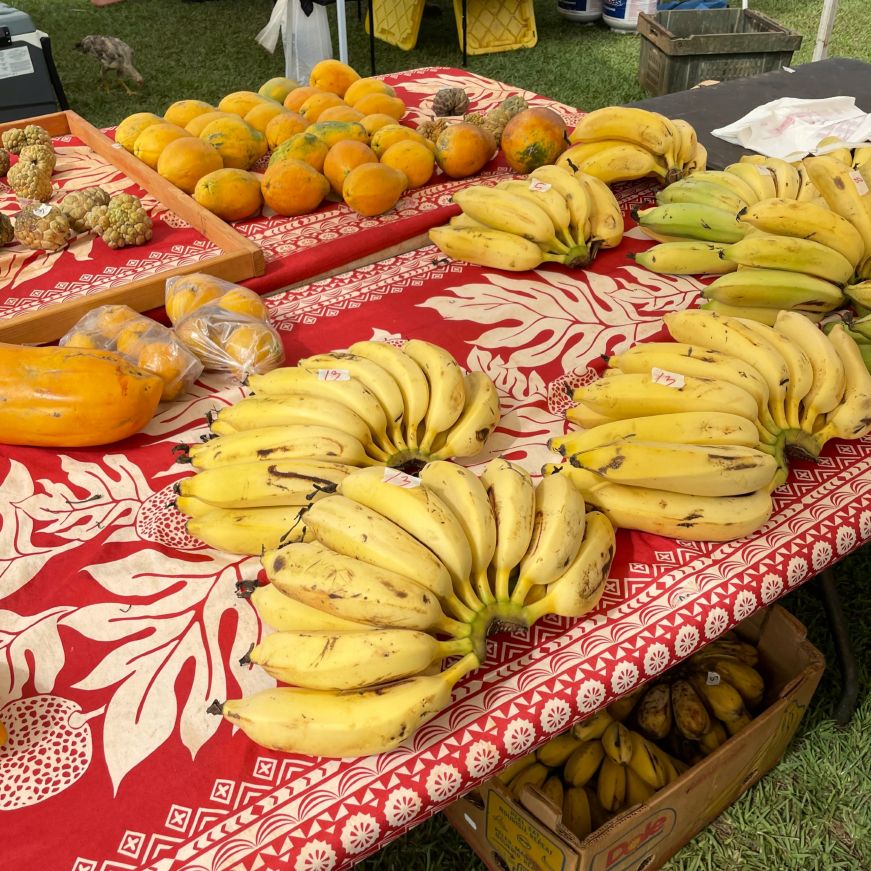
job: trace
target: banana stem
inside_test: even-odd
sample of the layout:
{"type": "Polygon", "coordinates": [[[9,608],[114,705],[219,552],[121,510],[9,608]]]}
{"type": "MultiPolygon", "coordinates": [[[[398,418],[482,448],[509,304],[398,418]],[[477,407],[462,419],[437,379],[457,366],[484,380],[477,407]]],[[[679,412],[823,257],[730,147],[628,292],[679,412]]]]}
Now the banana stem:
{"type": "Polygon", "coordinates": [[[461,639],[470,637],[472,633],[471,623],[463,622],[455,620],[445,615],[437,623],[434,627],[437,632],[450,636],[456,639],[461,639]]]}
{"type": "Polygon", "coordinates": [[[477,654],[471,651],[447,669],[440,673],[440,677],[451,686],[455,684],[467,674],[480,666],[481,662],[477,654]]]}
{"type": "Polygon", "coordinates": [[[510,601],[509,584],[510,568],[503,566],[498,566],[495,572],[495,585],[494,583],[496,601],[499,603],[510,601]]]}
{"type": "Polygon", "coordinates": [[[522,608],[522,616],[530,627],[536,622],[548,613],[553,613],[553,603],[550,596],[546,595],[540,599],[522,608]]]}
{"type": "Polygon", "coordinates": [[[473,651],[473,641],[470,636],[465,638],[454,639],[439,642],[439,652],[436,659],[444,659],[455,656],[463,656],[473,651]]]}
{"type": "Polygon", "coordinates": [[[566,254],[569,250],[569,246],[561,242],[554,236],[546,241],[547,246],[562,254],[566,254]]]}
{"type": "Polygon", "coordinates": [[[489,585],[489,580],[486,567],[476,573],[474,584],[475,590],[479,599],[484,606],[491,605],[496,601],[489,585]]]}
{"type": "Polygon", "coordinates": [[[455,593],[452,593],[443,600],[444,605],[461,623],[471,623],[476,617],[477,611],[469,607],[458,598],[455,593]]]}
{"type": "Polygon", "coordinates": [[[526,597],[533,585],[532,581],[527,576],[521,576],[518,580],[511,594],[510,600],[514,603],[522,606],[526,598],[526,597]]]}

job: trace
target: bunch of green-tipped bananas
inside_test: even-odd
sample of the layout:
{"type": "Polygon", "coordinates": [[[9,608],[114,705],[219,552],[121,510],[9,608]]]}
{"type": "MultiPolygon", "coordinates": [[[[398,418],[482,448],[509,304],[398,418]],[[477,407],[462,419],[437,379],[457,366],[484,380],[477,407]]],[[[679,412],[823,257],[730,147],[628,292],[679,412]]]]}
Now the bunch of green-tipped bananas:
{"type": "Polygon", "coordinates": [[[634,726],[650,740],[662,742],[674,756],[689,764],[694,764],[715,750],[747,725],[762,704],[765,691],[764,679],[757,669],[759,657],[756,647],[731,634],[709,644],[682,664],[628,699],[623,708],[630,708],[627,714],[634,726]]]}
{"type": "Polygon", "coordinates": [[[757,668],[758,650],[731,633],[715,641],[655,682],[621,698],[510,765],[496,777],[519,799],[527,784],[539,789],[562,813],[562,823],[582,840],[613,816],[644,801],[743,729],[762,704],[765,687],[757,668]]]}
{"type": "Polygon", "coordinates": [[[299,512],[297,541],[262,554],[268,585],[243,584],[263,622],[276,631],[250,650],[243,661],[257,664],[286,685],[214,707],[259,744],[278,750],[335,757],[356,756],[384,751],[399,744],[449,703],[453,684],[484,659],[490,626],[527,628],[547,613],[576,618],[595,608],[602,594],[616,546],[613,526],[601,512],[587,512],[582,497],[566,477],[547,477],[534,486],[528,473],[501,458],[489,462],[480,478],[464,467],[442,459],[426,464],[416,478],[382,465],[347,471],[330,492],[299,512]],[[443,658],[462,657],[445,671],[439,671],[443,658]]]}
{"type": "Polygon", "coordinates": [[[859,284],[848,286],[845,290],[845,294],[850,300],[856,315],[849,311],[840,311],[838,318],[829,320],[822,324],[823,329],[828,335],[836,325],[841,324],[856,343],[863,357],[867,368],[871,371],[871,281],[866,281],[859,284]]]}
{"type": "Polygon", "coordinates": [[[616,182],[651,177],[667,182],[672,182],[690,172],[706,169],[707,154],[705,148],[698,142],[695,129],[683,119],[670,119],[660,114],[633,107],[606,107],[589,113],[582,118],[570,137],[571,146],[558,158],[557,164],[595,176],[608,184],[616,182]]]}
{"type": "Polygon", "coordinates": [[[413,339],[400,348],[383,342],[361,341],[345,352],[334,352],[303,358],[297,365],[250,377],[248,384],[256,394],[210,415],[211,438],[200,444],[178,446],[179,457],[199,470],[199,475],[179,482],[177,507],[189,517],[188,532],[206,543],[230,552],[255,555],[293,539],[300,531],[292,524],[297,507],[310,502],[355,467],[470,456],[478,453],[500,418],[498,393],[491,379],[481,372],[464,372],[449,352],[429,342],[413,339]]]}
{"type": "Polygon", "coordinates": [[[827,333],[797,312],[780,311],[773,328],[752,320],[695,309],[665,314],[664,322],[675,342],[641,343],[609,359],[605,377],[573,391],[576,406],[566,412],[567,419],[584,429],[550,440],[549,446],[564,456],[562,464],[544,466],[544,473],[567,475],[581,491],[586,501],[607,515],[616,526],[690,540],[728,540],[748,535],[765,523],[772,511],[771,492],[786,480],[788,451],[815,459],[829,438],[858,439],[871,432],[871,377],[859,347],[841,323],[827,333]]]}
{"type": "Polygon", "coordinates": [[[533,753],[514,762],[497,776],[518,800],[527,786],[534,786],[561,812],[562,822],[581,841],[614,816],[626,809],[642,803],[685,771],[687,766],[638,732],[628,728],[606,708],[550,740],[533,753]]]}
{"type": "Polygon", "coordinates": [[[694,173],[657,194],[658,206],[635,212],[641,230],[662,243],[631,257],[651,271],[674,274],[708,274],[720,276],[702,290],[708,301],[703,307],[724,314],[751,318],[772,326],[780,308],[801,311],[814,321],[845,304],[844,289],[855,275],[858,281],[871,277],[871,162],[856,170],[832,155],[808,158],[796,165],[774,158],[749,157],[721,172],[694,173]]]}
{"type": "Polygon", "coordinates": [[[434,228],[428,233],[431,240],[448,257],[478,265],[514,271],[531,270],[545,262],[557,262],[571,267],[587,265],[601,248],[615,248],[622,239],[624,223],[619,205],[607,185],[590,175],[547,164],[536,169],[524,179],[504,181],[493,187],[477,185],[459,191],[452,197],[462,210],[462,214],[451,219],[448,225],[434,228]]]}

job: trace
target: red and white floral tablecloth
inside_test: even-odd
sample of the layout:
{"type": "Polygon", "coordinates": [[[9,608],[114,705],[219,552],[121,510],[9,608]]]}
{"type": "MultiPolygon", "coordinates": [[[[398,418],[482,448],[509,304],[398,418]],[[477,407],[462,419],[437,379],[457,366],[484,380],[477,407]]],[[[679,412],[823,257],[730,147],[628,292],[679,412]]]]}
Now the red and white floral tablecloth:
{"type": "MultiPolygon", "coordinates": [[[[267,752],[205,710],[212,699],[254,692],[270,683],[263,673],[237,664],[262,631],[251,605],[235,596],[234,582],[257,574],[258,559],[230,557],[191,539],[171,506],[172,484],[191,470],[173,463],[171,445],[199,437],[207,410],[238,400],[243,390],[211,376],[187,400],[164,406],[144,433],[104,451],[0,448],[0,714],[10,731],[10,743],[0,750],[0,828],[6,867],[64,871],[256,871],[262,869],[328,871],[347,866],[430,815],[503,765],[582,716],[657,674],[871,538],[871,441],[831,444],[817,465],[799,464],[775,497],[776,512],[757,536],[724,544],[681,542],[644,534],[620,532],[616,558],[601,606],[584,620],[544,619],[527,634],[490,638],[487,663],[456,687],[453,704],[395,752],[354,760],[324,760],[267,752]]],[[[594,378],[602,355],[660,334],[662,313],[692,304],[700,286],[694,279],[651,275],[624,256],[647,245],[633,229],[619,250],[603,253],[589,273],[548,266],[528,274],[508,274],[447,261],[431,246],[267,300],[290,358],[371,338],[421,337],[446,345],[464,366],[489,372],[499,386],[504,417],[480,461],[502,454],[534,471],[555,458],[544,446],[548,437],[564,430],[565,384],[594,378]]],[[[649,198],[650,188],[636,183],[621,192],[626,207],[649,198]]]]}
{"type": "MultiPolygon", "coordinates": [[[[244,283],[259,293],[269,293],[365,258],[422,234],[460,211],[451,201],[451,193],[475,180],[450,180],[439,172],[427,186],[408,192],[387,214],[366,218],[341,203],[329,202],[314,213],[291,218],[275,215],[268,207],[256,218],[235,224],[236,229],[261,247],[266,258],[266,274],[244,283]]],[[[155,223],[154,238],[148,245],[114,251],[90,234],[80,235],[66,250],[50,253],[31,251],[18,244],[0,250],[0,319],[9,318],[158,272],[203,260],[219,253],[212,244],[175,215],[146,196],[145,203],[155,223]]],[[[425,117],[431,117],[431,103],[436,92],[442,87],[462,87],[469,96],[471,110],[488,111],[510,95],[520,93],[532,104],[555,108],[572,127],[580,116],[577,109],[466,71],[452,68],[425,68],[384,76],[409,107],[403,122],[415,126],[425,117]]],[[[72,136],[55,139],[59,162],[52,181],[64,193],[98,184],[110,193],[129,192],[143,197],[144,192],[72,136]]],[[[0,182],[0,212],[13,216],[20,208],[17,197],[8,186],[0,182]]],[[[486,179],[511,173],[500,154],[486,166],[479,178],[486,179]]],[[[255,169],[264,170],[267,162],[264,158],[255,169]]]]}

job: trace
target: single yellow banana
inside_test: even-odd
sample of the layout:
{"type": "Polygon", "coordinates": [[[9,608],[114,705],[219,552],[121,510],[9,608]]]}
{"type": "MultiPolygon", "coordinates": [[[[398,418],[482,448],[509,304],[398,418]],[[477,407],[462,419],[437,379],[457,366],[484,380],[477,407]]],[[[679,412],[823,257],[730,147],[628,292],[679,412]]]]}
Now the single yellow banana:
{"type": "Polygon", "coordinates": [[[843,305],[844,296],[839,286],[821,278],[799,272],[772,268],[741,267],[738,271],[722,276],[703,289],[703,296],[734,307],[769,307],[775,309],[787,308],[813,312],[825,313],[843,305]]]}
{"type": "Polygon", "coordinates": [[[565,732],[552,738],[537,749],[536,754],[538,761],[550,768],[556,768],[563,765],[571,755],[582,743],[569,732],[565,732]]]}
{"type": "Polygon", "coordinates": [[[605,758],[605,751],[600,740],[591,740],[583,743],[571,754],[565,764],[563,775],[566,783],[575,786],[582,786],[591,781],[605,758]]]}
{"type": "Polygon", "coordinates": [[[746,536],[760,528],[768,519],[772,511],[771,496],[767,489],[733,497],[692,496],[648,488],[610,483],[591,472],[563,464],[559,466],[545,466],[543,472],[568,474],[587,502],[606,515],[616,527],[637,530],[685,540],[708,541],[728,541],[746,536]]]}
{"type": "Polygon", "coordinates": [[[585,189],[590,206],[589,213],[589,222],[590,226],[588,241],[592,243],[598,242],[600,248],[608,249],[618,246],[622,240],[625,224],[621,208],[612,191],[605,182],[593,175],[580,171],[575,175],[585,189]]]}
{"type": "Polygon", "coordinates": [[[585,742],[600,738],[613,720],[608,710],[603,708],[597,711],[589,717],[573,725],[572,730],[572,734],[580,741],[585,742]]]}
{"type": "Polygon", "coordinates": [[[595,608],[603,593],[616,548],[616,538],[613,525],[605,515],[597,511],[590,511],[587,516],[584,537],[576,556],[561,576],[548,585],[545,596],[525,606],[522,610],[525,620],[530,626],[547,613],[568,617],[580,617],[595,608]]]}
{"type": "Polygon", "coordinates": [[[719,411],[726,410],[755,421],[757,414],[757,404],[752,395],[745,390],[730,383],[689,376],[671,377],[666,374],[622,374],[605,378],[576,389],[573,395],[576,402],[582,402],[594,411],[615,419],[687,411],[719,411]]]}
{"type": "Polygon", "coordinates": [[[278,461],[307,460],[325,463],[333,462],[354,466],[370,465],[375,461],[368,457],[362,444],[355,437],[332,427],[299,424],[295,425],[267,427],[239,432],[217,437],[203,443],[190,445],[186,459],[197,469],[204,470],[235,464],[262,461],[278,461]]]}
{"type": "Polygon", "coordinates": [[[510,598],[509,591],[509,575],[520,562],[527,550],[532,536],[535,514],[535,492],[531,477],[524,469],[501,458],[490,460],[481,474],[481,481],[487,493],[495,515],[497,531],[496,548],[491,565],[493,587],[497,601],[507,602],[510,598]]]}
{"type": "Polygon", "coordinates": [[[671,203],[695,203],[725,210],[737,214],[748,205],[746,200],[722,186],[710,183],[692,176],[671,184],[656,194],[656,200],[659,205],[663,205],[671,203]]]}
{"type": "Polygon", "coordinates": [[[544,210],[550,219],[555,229],[557,237],[570,248],[575,244],[570,231],[571,215],[565,197],[554,188],[536,179],[530,180],[507,180],[496,185],[497,189],[505,190],[530,202],[544,210]]]}
{"type": "Polygon", "coordinates": [[[216,508],[205,514],[189,519],[185,528],[194,537],[216,549],[231,553],[255,556],[260,554],[266,549],[276,548],[288,543],[303,541],[306,535],[306,529],[298,514],[300,510],[297,506],[252,508],[245,510],[216,508]]]}
{"type": "Polygon", "coordinates": [[[724,249],[723,255],[727,259],[738,264],[747,266],[783,270],[811,275],[839,285],[847,284],[854,271],[854,266],[838,251],[813,240],[759,233],[751,235],[724,249]]]}
{"type": "Polygon", "coordinates": [[[728,243],[707,242],[694,240],[666,242],[655,245],[643,252],[627,255],[639,265],[653,272],[662,274],[683,275],[698,275],[713,274],[720,275],[733,272],[737,269],[737,265],[724,258],[721,253],[728,243]]]}
{"type": "Polygon", "coordinates": [[[359,632],[368,629],[374,628],[373,624],[357,622],[341,618],[305,604],[283,593],[273,584],[269,583],[255,587],[247,594],[240,585],[239,597],[249,597],[262,622],[276,631],[307,631],[318,630],[359,632]]]}
{"type": "Polygon", "coordinates": [[[749,227],[737,220],[736,212],[697,203],[684,202],[667,204],[644,209],[635,209],[632,213],[640,228],[654,238],[669,241],[684,239],[725,243],[735,243],[741,240],[747,235],[749,227]]]}
{"type": "Polygon", "coordinates": [[[613,721],[600,738],[606,754],[612,761],[620,765],[628,765],[633,753],[632,737],[628,728],[618,721],[613,721]]]}
{"type": "Polygon", "coordinates": [[[639,778],[651,788],[655,790],[660,789],[668,783],[668,772],[664,769],[659,756],[653,751],[654,745],[637,733],[631,733],[632,741],[632,755],[628,767],[632,769],[639,778]]]}
{"type": "Polygon", "coordinates": [[[411,736],[418,727],[436,715],[449,704],[453,687],[463,676],[480,664],[475,654],[468,654],[449,668],[436,675],[415,677],[373,688],[340,692],[283,687],[266,690],[246,698],[217,703],[210,709],[241,729],[257,744],[276,751],[334,758],[356,757],[384,752],[395,747],[411,736]]]}
{"type": "Polygon", "coordinates": [[[703,181],[723,187],[742,199],[748,204],[753,204],[762,199],[760,195],[760,187],[751,185],[739,175],[723,171],[705,170],[707,171],[694,172],[687,176],[688,179],[703,181]]]}
{"type": "Polygon", "coordinates": [[[601,140],[590,142],[578,142],[571,145],[557,158],[555,165],[572,173],[576,172],[581,161],[598,153],[609,149],[618,144],[623,144],[623,140],[601,140]]]}
{"type": "Polygon", "coordinates": [[[667,170],[649,150],[631,143],[621,143],[609,149],[600,152],[581,161],[578,167],[578,171],[598,178],[607,184],[653,176],[665,179],[667,170]]]}
{"type": "Polygon", "coordinates": [[[425,465],[418,475],[423,485],[438,496],[452,512],[462,526],[472,554],[471,573],[478,599],[485,605],[490,604],[495,600],[488,583],[488,569],[496,549],[497,541],[496,519],[487,492],[478,477],[465,467],[446,461],[435,461],[425,465]]]}
{"type": "Polygon", "coordinates": [[[406,341],[402,351],[422,368],[429,385],[429,406],[422,422],[423,433],[420,439],[419,448],[424,453],[429,451],[435,438],[441,433],[450,429],[461,415],[465,405],[465,388],[463,371],[449,352],[432,343],[417,339],[406,341]]]}
{"type": "Polygon", "coordinates": [[[774,176],[768,168],[746,163],[738,162],[725,167],[724,172],[738,178],[754,190],[759,201],[777,197],[777,191],[774,176]]]}
{"type": "Polygon", "coordinates": [[[366,447],[372,445],[372,434],[367,423],[346,405],[338,401],[321,396],[299,393],[284,396],[265,398],[250,396],[233,405],[225,407],[210,419],[210,428],[213,434],[220,435],[268,427],[306,424],[325,426],[340,430],[355,437],[366,447]]]}
{"type": "Polygon", "coordinates": [[[686,739],[694,741],[698,741],[710,729],[711,723],[707,709],[692,686],[686,680],[677,680],[671,686],[671,700],[674,722],[677,728],[686,739]]]}
{"type": "Polygon", "coordinates": [[[405,576],[332,551],[316,541],[295,543],[277,550],[267,550],[261,558],[268,578],[283,593],[311,606],[345,619],[370,623],[380,627],[414,629],[426,632],[437,632],[457,637],[468,637],[469,626],[445,616],[436,596],[427,588],[405,576]]]}
{"type": "Polygon", "coordinates": [[[786,161],[777,158],[769,157],[761,160],[760,165],[770,169],[775,180],[775,185],[777,192],[777,197],[787,199],[794,199],[798,196],[801,186],[801,179],[796,167],[786,161]]]}
{"type": "Polygon", "coordinates": [[[671,730],[673,722],[673,715],[671,701],[671,691],[669,685],[664,683],[657,683],[647,689],[637,706],[636,713],[636,720],[639,727],[649,739],[661,740],[665,738],[671,730]]]}
{"type": "Polygon", "coordinates": [[[300,505],[310,505],[335,489],[335,485],[354,468],[343,464],[298,460],[276,461],[261,460],[245,463],[219,466],[204,470],[193,476],[176,482],[176,492],[185,497],[194,497],[215,507],[230,509],[300,505]]]}
{"type": "Polygon", "coordinates": [[[602,762],[597,781],[597,793],[602,806],[608,811],[615,812],[623,807],[626,797],[626,769],[623,765],[616,762],[606,755],[602,762]]]}
{"type": "Polygon", "coordinates": [[[218,506],[203,501],[193,496],[179,495],[174,501],[174,505],[181,513],[190,518],[195,517],[199,517],[212,511],[218,506]]]}
{"type": "MultiPolygon", "coordinates": [[[[734,306],[715,300],[709,300],[698,307],[700,310],[715,313],[723,317],[751,320],[764,325],[773,326],[780,308],[756,306],[734,306]]],[[[819,322],[824,317],[824,313],[802,312],[804,316],[814,323],[819,322]]],[[[739,266],[739,271],[744,268],[739,266]]]]}
{"type": "Polygon", "coordinates": [[[399,680],[421,673],[433,663],[449,657],[470,653],[472,643],[468,638],[439,641],[427,633],[406,629],[376,628],[355,631],[315,630],[279,631],[266,636],[243,657],[239,664],[255,663],[280,682],[294,686],[325,690],[351,690],[399,680]]]}
{"type": "Polygon", "coordinates": [[[626,774],[626,807],[630,808],[645,802],[654,794],[655,790],[642,780],[638,774],[631,768],[627,767],[626,774]]]}
{"type": "Polygon", "coordinates": [[[532,535],[529,546],[519,565],[519,576],[511,597],[513,603],[522,604],[533,585],[549,585],[563,574],[576,557],[584,536],[585,520],[585,507],[583,499],[571,482],[558,476],[549,476],[541,479],[535,488],[535,511],[532,535]]]}
{"type": "Polygon", "coordinates": [[[757,708],[763,700],[765,690],[764,679],[754,667],[734,658],[724,657],[712,659],[706,666],[709,672],[719,675],[720,679],[724,680],[737,689],[747,707],[751,709],[757,708]]]}
{"type": "Polygon", "coordinates": [[[826,415],[824,426],[814,434],[814,438],[821,448],[829,438],[860,439],[871,433],[871,375],[857,343],[849,335],[843,325],[837,324],[828,335],[828,339],[840,359],[844,373],[844,392],[839,404],[826,415]]]}
{"type": "Polygon", "coordinates": [[[536,763],[537,761],[537,754],[533,752],[514,761],[504,768],[496,775],[496,779],[506,785],[510,783],[512,779],[524,769],[536,763]]]}
{"type": "Polygon", "coordinates": [[[830,157],[839,161],[848,167],[852,167],[853,158],[852,151],[840,143],[844,142],[837,136],[827,136],[818,142],[815,151],[818,154],[823,153],[830,157]],[[841,147],[830,147],[838,145],[841,147]]]}
{"type": "Polygon", "coordinates": [[[527,786],[541,788],[550,774],[550,770],[544,765],[539,762],[534,762],[533,764],[521,770],[511,781],[508,785],[509,790],[515,799],[520,799],[527,786]]]}
{"type": "Polygon", "coordinates": [[[677,137],[680,141],[675,153],[675,164],[683,173],[692,162],[695,156],[698,143],[697,134],[695,129],[689,122],[684,119],[675,118],[670,120],[673,127],[677,132],[677,137]]]}
{"type": "Polygon", "coordinates": [[[698,674],[690,674],[688,678],[699,697],[703,699],[714,715],[726,725],[747,715],[743,699],[737,689],[726,681],[712,675],[705,676],[698,674]]]}
{"type": "Polygon", "coordinates": [[[805,352],[812,365],[814,373],[812,386],[802,400],[801,426],[808,432],[813,432],[813,428],[818,416],[834,410],[838,405],[843,395],[845,386],[845,372],[843,363],[830,339],[815,325],[796,313],[783,310],[778,315],[774,328],[800,346],[805,352]]]}
{"type": "Polygon", "coordinates": [[[713,752],[721,746],[729,737],[724,725],[718,719],[711,719],[711,727],[698,741],[700,749],[707,755],[713,752]]]}
{"type": "Polygon", "coordinates": [[[586,430],[570,432],[564,436],[550,438],[548,447],[566,457],[614,442],[628,440],[641,440],[699,445],[741,445],[754,448],[759,442],[759,436],[756,426],[744,417],[727,412],[692,412],[687,412],[622,419],[586,430]]]}
{"type": "Polygon", "coordinates": [[[674,145],[672,133],[660,115],[638,108],[613,106],[592,111],[582,118],[570,136],[570,141],[574,143],[613,139],[636,144],[655,155],[664,156],[674,145]]]}
{"type": "Polygon", "coordinates": [[[551,804],[556,811],[561,812],[563,804],[564,794],[564,787],[561,778],[557,775],[551,774],[540,788],[540,791],[551,804]]]}
{"type": "Polygon", "coordinates": [[[434,441],[432,447],[432,455],[434,459],[448,459],[452,457],[462,457],[473,456],[480,452],[490,435],[498,424],[500,419],[500,405],[498,392],[496,386],[490,377],[480,371],[470,371],[464,375],[464,389],[465,397],[463,410],[454,424],[434,441]]]}
{"type": "Polygon", "coordinates": [[[587,793],[583,787],[568,787],[564,792],[562,811],[562,821],[565,827],[582,842],[592,831],[592,825],[590,804],[587,793]]]}

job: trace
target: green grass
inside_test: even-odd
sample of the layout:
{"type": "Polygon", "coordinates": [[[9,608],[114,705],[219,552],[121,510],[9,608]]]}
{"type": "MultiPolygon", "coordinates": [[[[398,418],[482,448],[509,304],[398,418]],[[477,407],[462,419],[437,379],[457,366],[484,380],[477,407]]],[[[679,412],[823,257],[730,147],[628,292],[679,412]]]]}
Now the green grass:
{"type": "MultiPolygon", "coordinates": [[[[162,113],[173,100],[187,97],[216,102],[228,91],[255,88],[269,77],[284,74],[281,46],[272,56],[254,42],[254,36],[265,25],[272,7],[270,0],[216,0],[206,3],[184,3],[179,0],[131,0],[105,7],[94,7],[86,0],[21,0],[15,5],[33,16],[37,26],[50,34],[57,63],[71,106],[97,125],[113,124],[132,112],[144,110],[162,113]],[[115,35],[125,40],[134,48],[136,64],[146,81],[139,95],[128,98],[119,87],[106,96],[99,88],[99,68],[96,60],[73,50],[78,39],[87,34],[115,35]]],[[[568,22],[558,14],[556,0],[535,0],[538,41],[536,48],[469,57],[469,70],[549,96],[571,105],[588,109],[640,99],[644,96],[637,82],[639,37],[615,34],[602,25],[588,26],[568,22]]],[[[442,16],[423,18],[417,48],[408,53],[378,41],[376,52],[378,73],[435,65],[461,66],[461,56],[450,2],[439,0],[442,16]]],[[[871,13],[865,0],[841,0],[830,54],[871,60],[871,13]]],[[[794,62],[809,61],[823,0],[754,0],[750,6],[801,32],[806,39],[794,62]]],[[[357,2],[348,2],[349,60],[364,75],[369,69],[368,38],[356,16],[357,2]]],[[[335,7],[329,7],[336,52],[335,7]]]]}
{"type": "MultiPolygon", "coordinates": [[[[830,713],[840,685],[835,655],[814,585],[798,590],[783,602],[808,626],[811,640],[823,650],[830,665],[793,746],[779,766],[666,865],[668,871],[717,871],[733,867],[748,871],[871,871],[871,817],[866,783],[871,764],[871,559],[868,548],[842,562],[837,571],[860,665],[860,707],[850,727],[841,731],[831,722],[830,713]]],[[[51,34],[56,61],[72,107],[99,126],[114,123],[133,111],[149,110],[161,113],[175,99],[193,97],[215,102],[228,91],[251,88],[284,71],[281,49],[271,56],[253,41],[272,9],[269,0],[228,0],[187,4],[177,0],[132,0],[99,9],[84,0],[17,0],[15,5],[32,15],[38,27],[51,34]],[[99,90],[98,64],[72,48],[80,37],[89,34],[118,35],[134,47],[136,64],[147,80],[140,94],[129,98],[118,88],[108,95],[99,90]]],[[[556,0],[536,0],[539,43],[534,49],[469,58],[468,69],[588,109],[642,98],[637,81],[638,37],[615,35],[602,26],[587,27],[568,23],[556,13],[556,0]]],[[[436,816],[358,866],[363,871],[461,871],[483,867],[441,816],[436,816]]],[[[407,53],[378,42],[377,59],[379,73],[433,65],[460,66],[461,59],[449,2],[441,0],[442,17],[423,19],[417,50],[407,53]]],[[[829,54],[871,60],[871,13],[865,0],[842,0],[829,54]]],[[[809,61],[823,0],[755,0],[750,5],[802,33],[806,40],[794,63],[809,61]]],[[[368,43],[353,2],[348,4],[350,61],[363,74],[368,74],[368,43]]]]}

